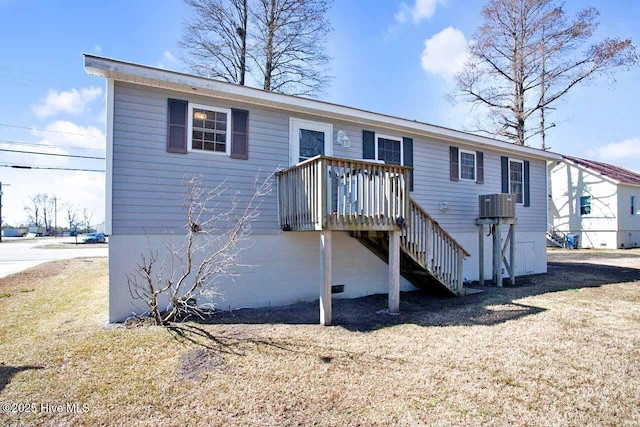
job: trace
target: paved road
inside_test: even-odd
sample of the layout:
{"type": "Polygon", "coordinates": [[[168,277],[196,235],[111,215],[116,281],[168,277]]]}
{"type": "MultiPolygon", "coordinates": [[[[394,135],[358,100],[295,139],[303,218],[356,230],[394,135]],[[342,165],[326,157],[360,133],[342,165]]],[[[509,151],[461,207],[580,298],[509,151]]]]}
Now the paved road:
{"type": "Polygon", "coordinates": [[[79,257],[108,257],[108,248],[103,245],[92,246],[79,244],[77,247],[71,243],[75,242],[75,238],[39,238],[35,239],[7,238],[3,238],[3,242],[0,245],[0,278],[10,275],[49,261],[74,258],[79,257]],[[54,244],[69,244],[69,248],[65,247],[61,248],[46,248],[46,246],[54,244]]]}

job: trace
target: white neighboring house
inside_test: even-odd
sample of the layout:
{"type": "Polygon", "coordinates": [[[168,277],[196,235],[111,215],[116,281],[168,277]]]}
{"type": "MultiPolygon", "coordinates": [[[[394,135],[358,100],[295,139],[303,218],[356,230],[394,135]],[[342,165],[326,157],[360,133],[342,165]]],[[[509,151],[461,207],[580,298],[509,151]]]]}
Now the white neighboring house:
{"type": "MultiPolygon", "coordinates": [[[[170,233],[183,233],[184,213],[181,207],[184,177],[201,174],[208,186],[226,182],[230,190],[249,195],[258,172],[279,170],[276,191],[262,202],[259,219],[252,225],[253,246],[243,254],[245,263],[255,267],[241,271],[240,277],[218,283],[225,297],[217,305],[222,308],[274,306],[317,299],[320,291],[321,320],[330,323],[331,291],[335,298],[351,298],[389,292],[390,310],[398,310],[399,290],[412,290],[415,286],[435,286],[454,296],[463,294],[462,282],[478,280],[479,230],[477,224],[479,195],[499,193],[516,193],[515,275],[546,273],[547,187],[547,162],[561,158],[555,154],[450,129],[305,98],[284,95],[180,73],[85,54],[85,71],[107,79],[106,136],[107,140],[105,233],[110,236],[109,321],[123,321],[135,310],[125,277],[134,271],[141,254],[148,253],[149,247],[160,250],[170,233]]],[[[492,266],[490,255],[484,258],[486,270],[492,266]]],[[[485,239],[486,250],[491,251],[489,239],[485,239]]]]}
{"type": "Polygon", "coordinates": [[[606,248],[610,249],[640,247],[640,173],[625,168],[604,163],[565,155],[562,160],[551,162],[549,167],[550,189],[549,218],[553,227],[564,234],[579,235],[579,248],[606,248]]]}

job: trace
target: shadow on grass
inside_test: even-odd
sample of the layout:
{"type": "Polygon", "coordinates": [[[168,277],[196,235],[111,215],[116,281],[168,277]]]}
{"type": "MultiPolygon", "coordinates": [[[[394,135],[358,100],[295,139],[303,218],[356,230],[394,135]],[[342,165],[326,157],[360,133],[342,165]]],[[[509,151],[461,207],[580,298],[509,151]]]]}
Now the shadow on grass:
{"type": "Polygon", "coordinates": [[[0,394],[4,389],[10,382],[13,376],[18,373],[23,371],[32,370],[36,370],[45,369],[41,366],[16,366],[18,367],[10,366],[0,365],[0,394]]]}
{"type": "MultiPolygon", "coordinates": [[[[450,298],[433,296],[421,291],[401,293],[400,314],[393,316],[379,312],[387,307],[387,295],[382,294],[353,299],[334,299],[333,304],[333,324],[352,331],[368,332],[401,324],[413,324],[421,326],[440,326],[493,325],[537,314],[545,310],[541,308],[514,302],[525,297],[567,290],[602,286],[610,284],[630,282],[640,280],[640,270],[629,268],[591,264],[562,262],[549,262],[548,273],[518,278],[515,285],[508,285],[502,288],[487,286],[474,286],[484,292],[460,298],[450,298]]],[[[280,324],[317,325],[319,321],[319,313],[318,302],[312,303],[301,303],[278,308],[244,309],[219,312],[197,323],[210,324],[280,324]]]]}

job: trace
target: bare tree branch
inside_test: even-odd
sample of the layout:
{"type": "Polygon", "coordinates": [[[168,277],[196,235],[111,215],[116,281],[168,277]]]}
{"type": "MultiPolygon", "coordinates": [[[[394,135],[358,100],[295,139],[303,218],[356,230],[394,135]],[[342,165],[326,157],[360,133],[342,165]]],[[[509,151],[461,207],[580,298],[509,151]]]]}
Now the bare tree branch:
{"type": "Polygon", "coordinates": [[[495,129],[483,129],[495,135],[504,136],[522,146],[531,136],[539,134],[544,142],[545,130],[553,126],[546,126],[544,111],[576,86],[602,76],[613,76],[614,72],[636,66],[639,60],[635,47],[630,40],[613,38],[588,45],[598,25],[598,11],[593,8],[584,9],[572,18],[567,15],[560,0],[489,0],[482,11],[484,22],[474,35],[474,40],[469,49],[470,59],[463,70],[456,77],[459,91],[463,100],[488,108],[495,129]],[[530,130],[526,121],[537,111],[541,116],[540,126],[533,135],[527,135],[530,130]]]}
{"type": "Polygon", "coordinates": [[[164,256],[160,257],[158,249],[153,247],[148,237],[148,255],[142,254],[136,270],[127,276],[129,291],[132,299],[143,304],[144,313],[153,318],[156,324],[162,325],[191,316],[203,316],[204,310],[215,306],[214,298],[222,296],[218,288],[218,282],[221,277],[237,276],[239,267],[248,267],[240,263],[240,254],[251,246],[247,243],[251,230],[251,223],[257,219],[261,202],[272,190],[273,173],[262,180],[256,178],[253,193],[248,199],[239,194],[229,195],[224,182],[214,188],[206,187],[200,175],[186,180],[183,207],[185,214],[185,234],[178,244],[174,236],[163,243],[164,256]],[[206,304],[198,303],[198,297],[205,298],[206,304]],[[161,301],[169,301],[166,307],[161,306],[161,301]]]}

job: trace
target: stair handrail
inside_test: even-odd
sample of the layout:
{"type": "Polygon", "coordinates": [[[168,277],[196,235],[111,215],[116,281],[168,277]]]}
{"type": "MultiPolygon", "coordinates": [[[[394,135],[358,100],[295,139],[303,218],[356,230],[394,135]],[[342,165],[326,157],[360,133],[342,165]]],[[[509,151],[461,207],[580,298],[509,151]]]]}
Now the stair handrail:
{"type": "Polygon", "coordinates": [[[404,250],[418,263],[452,291],[461,296],[463,292],[463,260],[471,255],[454,239],[436,220],[411,198],[409,213],[410,217],[409,226],[403,230],[401,237],[401,244],[404,250]]]}

